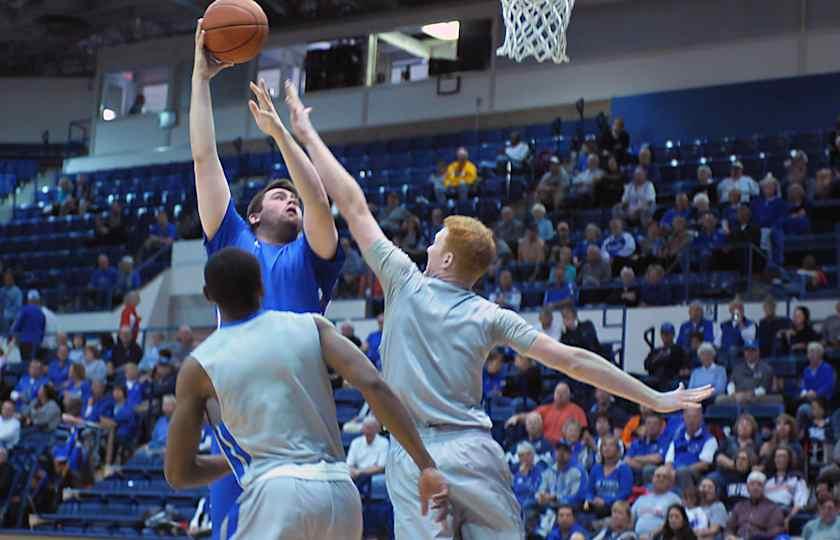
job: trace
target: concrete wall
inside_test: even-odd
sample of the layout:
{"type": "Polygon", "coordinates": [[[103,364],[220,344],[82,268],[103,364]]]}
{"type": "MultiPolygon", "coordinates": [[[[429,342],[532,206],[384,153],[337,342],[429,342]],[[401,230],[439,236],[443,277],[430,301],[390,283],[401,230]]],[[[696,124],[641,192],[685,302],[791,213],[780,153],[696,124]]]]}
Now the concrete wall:
{"type": "Polygon", "coordinates": [[[0,143],[40,143],[42,131],[49,130],[51,143],[66,143],[69,123],[73,121],[90,119],[94,113],[95,101],[94,80],[80,78],[27,78],[23,79],[11,78],[0,78],[0,143]]]}

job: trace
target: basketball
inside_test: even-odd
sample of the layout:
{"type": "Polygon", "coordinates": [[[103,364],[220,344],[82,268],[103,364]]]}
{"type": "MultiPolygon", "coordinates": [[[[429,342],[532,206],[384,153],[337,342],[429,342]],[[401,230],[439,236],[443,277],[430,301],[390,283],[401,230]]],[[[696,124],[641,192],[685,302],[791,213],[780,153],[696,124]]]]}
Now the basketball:
{"type": "Polygon", "coordinates": [[[209,6],[204,15],[202,26],[206,33],[205,38],[205,48],[219,61],[238,64],[247,62],[256,57],[262,49],[268,36],[269,31],[267,18],[262,8],[252,0],[217,0],[209,6]]]}

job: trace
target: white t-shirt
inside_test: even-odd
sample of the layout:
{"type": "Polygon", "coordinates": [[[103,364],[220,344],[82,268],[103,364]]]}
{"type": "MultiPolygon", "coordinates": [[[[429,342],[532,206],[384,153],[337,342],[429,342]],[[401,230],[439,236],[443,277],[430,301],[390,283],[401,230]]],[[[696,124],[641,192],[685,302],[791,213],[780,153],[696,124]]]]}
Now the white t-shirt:
{"type": "Polygon", "coordinates": [[[19,441],[21,426],[19,420],[14,417],[7,419],[0,417],[0,447],[9,449],[15,446],[19,441]]]}
{"type": "Polygon", "coordinates": [[[698,506],[690,509],[686,508],[686,513],[688,517],[690,527],[694,530],[701,529],[705,529],[709,527],[709,522],[708,517],[701,507],[698,506]]]}
{"type": "Polygon", "coordinates": [[[368,444],[364,435],[355,438],[351,443],[347,455],[346,461],[349,467],[359,469],[363,469],[376,466],[380,467],[384,467],[386,462],[389,445],[389,440],[377,434],[371,444],[368,444]]]}

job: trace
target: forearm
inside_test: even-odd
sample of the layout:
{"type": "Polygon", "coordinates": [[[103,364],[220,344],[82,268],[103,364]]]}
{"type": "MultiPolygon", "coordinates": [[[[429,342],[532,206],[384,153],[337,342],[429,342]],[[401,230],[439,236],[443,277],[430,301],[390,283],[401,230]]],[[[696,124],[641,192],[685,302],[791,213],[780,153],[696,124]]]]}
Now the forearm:
{"type": "Polygon", "coordinates": [[[364,389],[360,389],[372,412],[392,434],[406,451],[420,470],[431,467],[435,467],[435,463],[423,444],[407,409],[388,386],[378,376],[376,381],[364,389]]]}
{"type": "Polygon", "coordinates": [[[216,143],[211,94],[209,81],[193,76],[192,81],[191,99],[189,115],[190,131],[190,141],[193,160],[197,162],[207,160],[218,159],[216,143]]]}
{"type": "Polygon", "coordinates": [[[168,475],[167,479],[172,486],[177,489],[190,489],[203,486],[208,485],[217,480],[230,473],[230,469],[228,463],[222,455],[196,455],[192,461],[188,462],[181,472],[174,478],[168,475]]]}
{"type": "Polygon", "coordinates": [[[215,235],[227,209],[231,195],[217,151],[209,81],[194,77],[192,85],[192,97],[190,107],[190,141],[195,172],[197,200],[199,215],[205,235],[210,239],[215,235]]]}
{"type": "Polygon", "coordinates": [[[322,181],[327,194],[334,201],[341,213],[348,222],[361,213],[369,213],[364,193],[356,181],[336,159],[319,135],[315,134],[305,142],[305,146],[316,170],[322,181]]]}

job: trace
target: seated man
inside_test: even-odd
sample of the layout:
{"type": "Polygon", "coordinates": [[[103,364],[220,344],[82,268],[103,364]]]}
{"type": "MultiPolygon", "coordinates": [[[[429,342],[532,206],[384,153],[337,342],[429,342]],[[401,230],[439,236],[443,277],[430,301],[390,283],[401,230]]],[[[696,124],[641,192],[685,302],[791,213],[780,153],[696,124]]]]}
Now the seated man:
{"type": "Polygon", "coordinates": [[[536,496],[536,502],[542,508],[558,508],[562,505],[568,505],[575,508],[580,508],[584,499],[588,482],[587,473],[571,459],[572,455],[571,449],[566,443],[559,443],[555,449],[556,463],[543,471],[540,484],[536,496]]]}
{"type": "Polygon", "coordinates": [[[172,415],[175,409],[175,395],[165,395],[162,401],[162,414],[156,421],[153,428],[150,441],[139,450],[147,454],[159,454],[165,451],[169,424],[172,415]]]}
{"type": "Polygon", "coordinates": [[[726,528],[725,540],[748,540],[754,538],[772,538],[784,532],[784,515],[781,507],[767,499],[764,494],[764,489],[766,477],[762,472],[754,471],[748,476],[747,487],[750,498],[737,504],[731,512],[726,528]]]}
{"type": "Polygon", "coordinates": [[[573,508],[568,505],[563,505],[558,508],[556,522],[550,534],[548,535],[547,540],[576,540],[577,535],[583,535],[583,538],[588,538],[588,532],[576,521],[573,508]]]}
{"type": "Polygon", "coordinates": [[[37,359],[34,359],[29,362],[28,373],[20,379],[11,394],[11,399],[15,401],[17,408],[23,412],[27,409],[29,405],[36,397],[39,389],[46,384],[50,382],[44,371],[41,361],[37,359]]]}
{"type": "MultiPolygon", "coordinates": [[[[554,445],[547,440],[543,434],[543,420],[541,415],[537,412],[530,412],[525,417],[526,439],[521,441],[529,444],[534,454],[535,463],[541,471],[555,463],[554,450],[554,445]]],[[[515,454],[508,452],[506,457],[512,473],[517,472],[520,466],[518,451],[519,446],[516,444],[517,453],[515,454]]]]}
{"type": "Polygon", "coordinates": [[[736,364],[727,387],[726,395],[718,395],[715,403],[722,404],[773,403],[782,403],[782,396],[777,394],[768,394],[772,389],[773,370],[768,363],[760,359],[758,341],[750,340],[744,344],[744,360],[736,364]]]}
{"type": "Polygon", "coordinates": [[[390,441],[379,434],[381,427],[377,419],[371,415],[364,420],[362,426],[362,434],[351,442],[347,455],[346,461],[350,469],[351,477],[359,487],[369,483],[372,476],[384,473],[390,441]]]}
{"type": "Polygon", "coordinates": [[[712,468],[718,447],[717,439],[708,430],[703,422],[703,413],[701,409],[686,409],[683,413],[684,425],[676,430],[665,456],[665,463],[671,466],[675,469],[681,488],[690,484],[697,485],[702,476],[712,468]]]}
{"type": "Polygon", "coordinates": [[[490,301],[495,302],[505,308],[518,311],[521,305],[522,295],[518,288],[513,285],[513,277],[510,271],[504,269],[499,276],[499,285],[496,290],[489,297],[490,301]]]}
{"type": "Polygon", "coordinates": [[[818,503],[819,515],[805,525],[802,536],[804,540],[832,540],[840,538],[840,520],[837,519],[837,500],[832,496],[824,496],[818,503]]]}
{"type": "Polygon", "coordinates": [[[0,448],[10,449],[17,445],[20,437],[21,425],[19,420],[16,416],[15,404],[11,401],[4,401],[2,405],[2,414],[0,417],[0,448]]]}
{"type": "Polygon", "coordinates": [[[649,353],[644,362],[645,369],[653,379],[652,386],[662,391],[669,391],[676,388],[680,380],[686,380],[691,373],[689,359],[685,350],[674,342],[674,326],[668,322],[664,322],[660,328],[660,336],[662,343],[661,347],[654,349],[649,353]]]}
{"type": "Polygon", "coordinates": [[[666,520],[668,508],[672,505],[681,503],[680,497],[672,491],[674,480],[674,472],[672,468],[667,466],[659,466],[654,473],[652,491],[638,498],[632,506],[631,511],[635,524],[635,532],[643,540],[650,540],[655,533],[661,529],[666,520]]]}
{"type": "Polygon", "coordinates": [[[670,439],[664,431],[665,421],[658,413],[648,412],[644,417],[643,431],[644,435],[633,441],[625,454],[625,461],[633,471],[636,478],[646,484],[651,483],[656,468],[664,463],[664,457],[670,445],[670,439]]]}
{"type": "MultiPolygon", "coordinates": [[[[584,411],[576,404],[571,402],[571,391],[567,383],[561,382],[555,386],[553,402],[539,406],[534,410],[542,417],[545,437],[549,442],[555,444],[560,441],[563,436],[563,430],[566,422],[573,419],[578,421],[582,427],[586,427],[588,423],[584,411]]],[[[511,427],[524,420],[527,414],[521,413],[513,416],[506,421],[506,427],[511,427]]]]}
{"type": "Polygon", "coordinates": [[[448,190],[457,191],[461,198],[466,198],[470,191],[478,179],[478,172],[477,168],[473,162],[469,160],[469,155],[466,147],[459,147],[456,152],[456,160],[448,165],[444,179],[444,187],[448,190]]]}
{"type": "Polygon", "coordinates": [[[702,341],[710,342],[714,341],[714,322],[704,318],[703,304],[695,300],[689,306],[689,320],[680,325],[677,342],[684,350],[688,351],[690,346],[690,339],[692,334],[700,332],[703,336],[702,341]]]}
{"type": "Polygon", "coordinates": [[[114,447],[112,456],[122,464],[128,460],[133,452],[138,434],[138,421],[137,416],[127,398],[127,391],[125,385],[115,385],[112,392],[113,402],[113,416],[109,418],[103,417],[103,425],[114,428],[114,447]]]}

